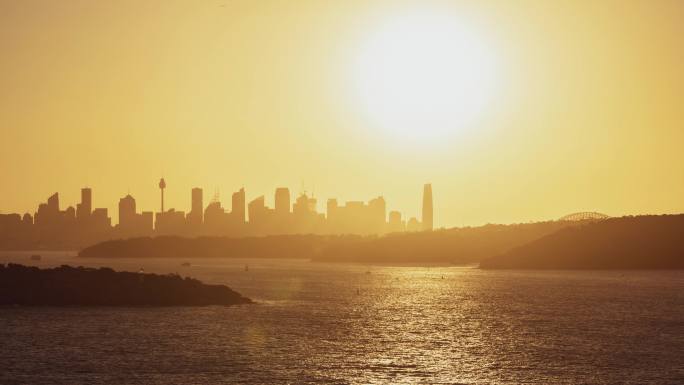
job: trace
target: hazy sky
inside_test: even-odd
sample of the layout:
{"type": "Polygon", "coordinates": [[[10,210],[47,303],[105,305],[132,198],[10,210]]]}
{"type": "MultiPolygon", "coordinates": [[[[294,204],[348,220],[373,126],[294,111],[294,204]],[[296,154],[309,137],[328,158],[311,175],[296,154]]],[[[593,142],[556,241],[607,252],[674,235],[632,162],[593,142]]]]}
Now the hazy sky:
{"type": "Polygon", "coordinates": [[[231,192],[245,186],[248,200],[263,194],[272,207],[274,188],[287,185],[293,193],[315,190],[322,211],[325,199],[364,200],[383,194],[391,208],[413,217],[419,214],[423,182],[433,183],[437,226],[553,219],[574,211],[599,211],[611,215],[684,212],[684,4],[680,1],[437,1],[174,1],[64,1],[0,0],[0,212],[34,212],[38,203],[59,190],[63,208],[77,203],[81,186],[92,186],[95,207],[108,207],[115,221],[117,200],[129,191],[137,200],[139,209],[159,209],[157,182],[162,175],[167,179],[167,206],[188,211],[192,186],[204,187],[206,204],[217,189],[228,208],[231,192]],[[422,48],[448,52],[452,41],[485,48],[489,67],[475,70],[460,55],[453,56],[456,79],[488,86],[484,99],[471,90],[455,99],[465,108],[454,110],[449,130],[405,124],[406,111],[390,116],[376,102],[404,102],[403,94],[430,101],[440,94],[420,82],[424,75],[439,83],[444,68],[426,72],[409,58],[425,58],[422,48]],[[447,15],[465,34],[432,39],[435,31],[420,31],[423,24],[403,21],[406,15],[447,15]],[[415,78],[392,82],[395,65],[419,69],[415,78]],[[374,103],[366,86],[377,83],[388,87],[374,103]],[[409,60],[394,60],[392,46],[408,56],[409,60]],[[382,125],[394,118],[397,128],[382,125]]]}

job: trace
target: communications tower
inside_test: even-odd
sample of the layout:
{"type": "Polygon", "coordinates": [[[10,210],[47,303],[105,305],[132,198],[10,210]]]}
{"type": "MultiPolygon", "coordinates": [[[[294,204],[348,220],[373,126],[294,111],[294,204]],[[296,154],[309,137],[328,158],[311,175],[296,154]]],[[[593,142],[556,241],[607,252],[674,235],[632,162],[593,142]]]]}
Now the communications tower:
{"type": "Polygon", "coordinates": [[[161,211],[163,214],[164,210],[164,191],[166,187],[166,183],[163,177],[161,179],[159,183],[159,187],[161,191],[161,211]]]}

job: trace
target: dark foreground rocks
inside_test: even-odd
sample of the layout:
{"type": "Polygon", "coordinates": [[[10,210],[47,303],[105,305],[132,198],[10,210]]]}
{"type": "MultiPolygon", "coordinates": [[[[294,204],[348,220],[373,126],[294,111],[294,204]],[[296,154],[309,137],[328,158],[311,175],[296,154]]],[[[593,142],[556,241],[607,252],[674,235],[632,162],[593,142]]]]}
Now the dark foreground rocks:
{"type": "Polygon", "coordinates": [[[42,269],[15,264],[0,265],[0,305],[61,306],[192,306],[248,304],[251,300],[223,285],[208,285],[191,278],[183,278],[177,275],[164,275],[128,272],[117,272],[109,268],[90,268],[65,266],[49,269],[42,269]]]}

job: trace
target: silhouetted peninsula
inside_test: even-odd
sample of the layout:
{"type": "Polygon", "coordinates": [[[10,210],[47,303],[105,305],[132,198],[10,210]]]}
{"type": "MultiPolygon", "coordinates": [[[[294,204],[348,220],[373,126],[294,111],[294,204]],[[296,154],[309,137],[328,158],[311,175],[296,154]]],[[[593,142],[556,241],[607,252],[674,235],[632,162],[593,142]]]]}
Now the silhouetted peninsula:
{"type": "Polygon", "coordinates": [[[49,269],[42,269],[15,264],[4,265],[0,263],[0,305],[61,306],[190,306],[247,304],[253,301],[222,285],[208,285],[192,278],[182,278],[177,275],[163,275],[127,272],[117,272],[108,268],[97,269],[65,266],[49,269]]]}
{"type": "Polygon", "coordinates": [[[578,222],[554,221],[511,225],[491,225],[409,233],[395,233],[384,236],[363,236],[353,235],[335,236],[313,235],[289,235],[239,238],[213,237],[188,238],[170,237],[141,238],[107,241],[84,249],[79,253],[80,257],[129,258],[148,258],[153,257],[174,258],[219,257],[280,258],[298,258],[332,262],[428,263],[455,263],[460,264],[475,263],[546,235],[568,226],[576,226],[578,222]]]}
{"type": "Polygon", "coordinates": [[[615,218],[564,229],[494,257],[482,261],[480,267],[487,269],[684,269],[684,215],[665,215],[661,216],[642,216],[615,218]]]}
{"type": "Polygon", "coordinates": [[[327,237],[314,235],[281,235],[279,236],[232,238],[228,237],[208,237],[190,238],[174,236],[147,237],[115,240],[107,241],[85,248],[78,253],[78,257],[125,258],[190,258],[239,257],[266,258],[310,258],[313,252],[326,242],[327,237]]]}

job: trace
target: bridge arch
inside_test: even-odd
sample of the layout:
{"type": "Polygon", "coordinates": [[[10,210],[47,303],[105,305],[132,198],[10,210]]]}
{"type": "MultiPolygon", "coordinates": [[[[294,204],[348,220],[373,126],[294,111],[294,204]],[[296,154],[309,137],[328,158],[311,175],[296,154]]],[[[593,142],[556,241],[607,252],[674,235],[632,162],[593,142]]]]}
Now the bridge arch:
{"type": "Polygon", "coordinates": [[[558,221],[575,221],[596,220],[602,220],[610,218],[608,215],[596,212],[577,212],[561,217],[558,221]]]}

